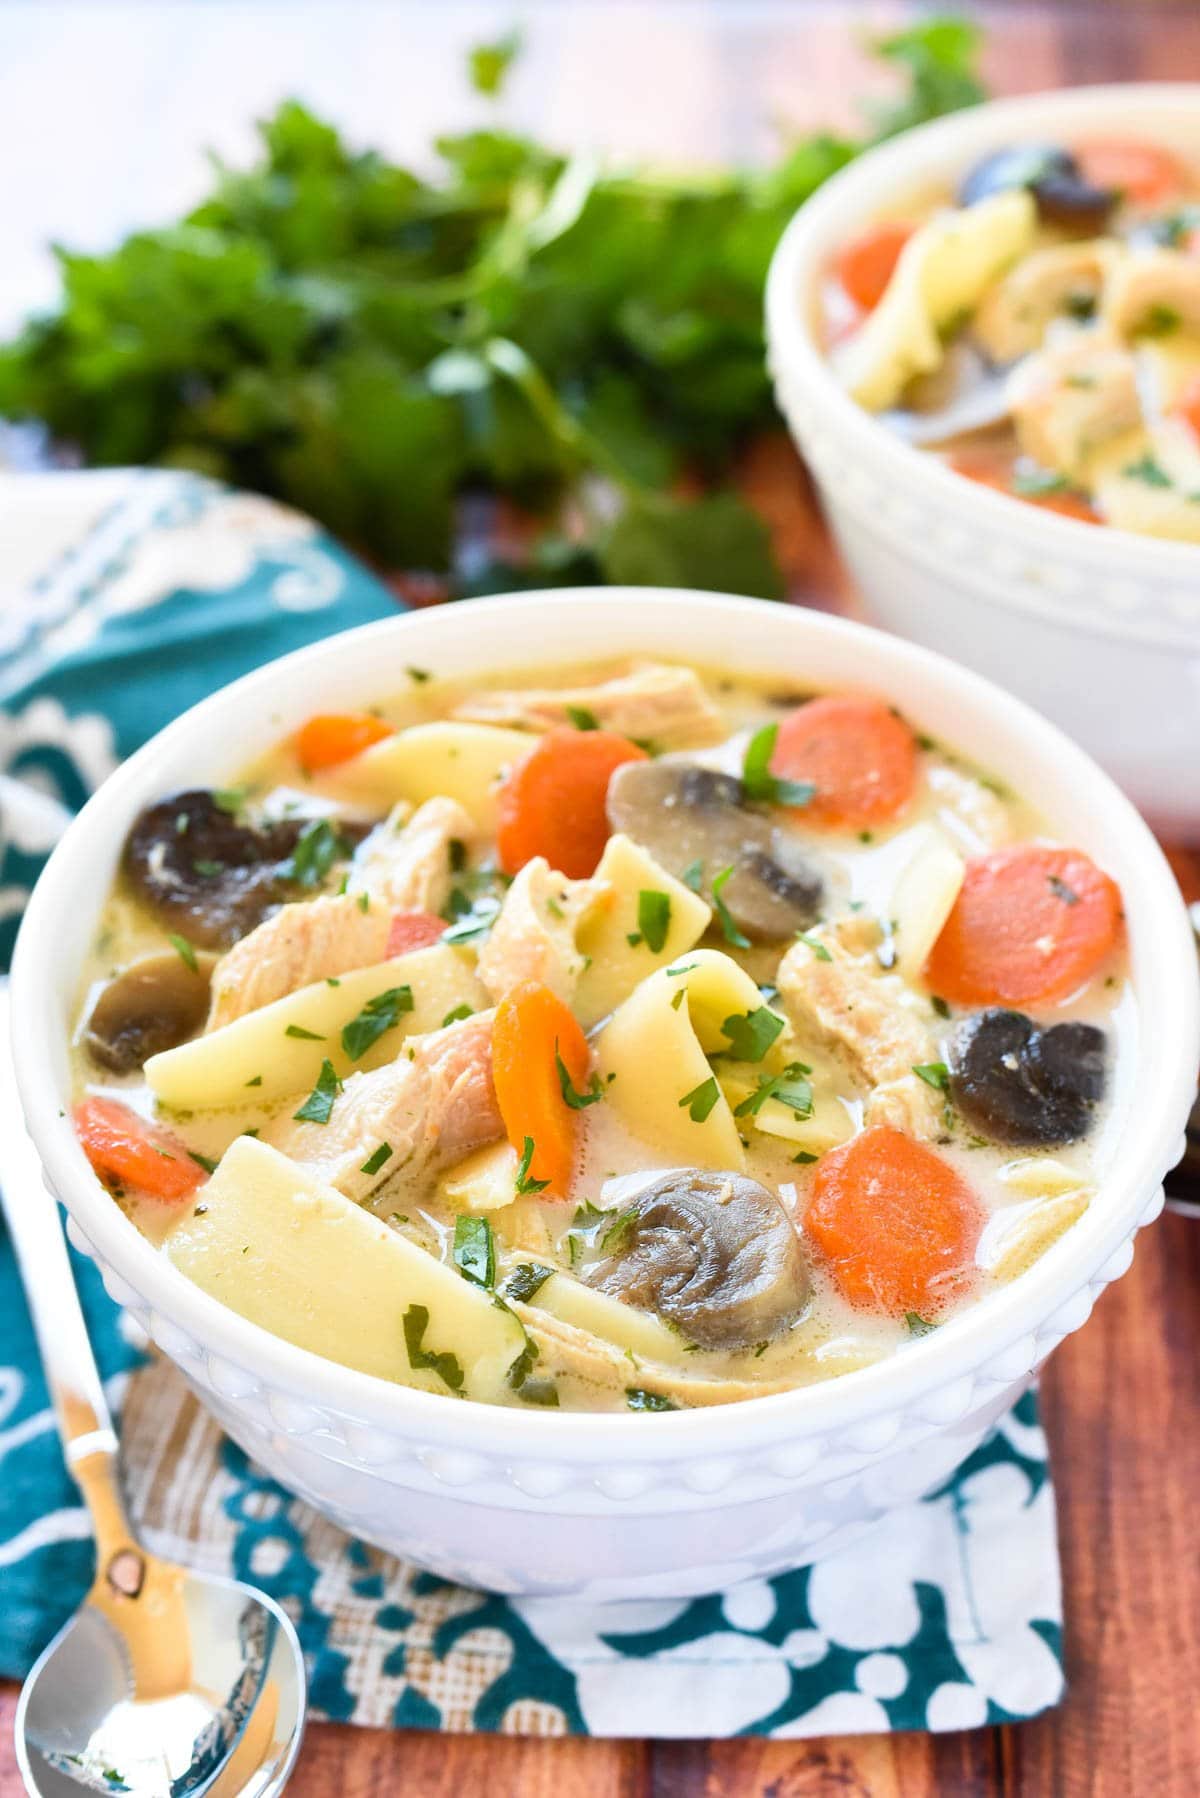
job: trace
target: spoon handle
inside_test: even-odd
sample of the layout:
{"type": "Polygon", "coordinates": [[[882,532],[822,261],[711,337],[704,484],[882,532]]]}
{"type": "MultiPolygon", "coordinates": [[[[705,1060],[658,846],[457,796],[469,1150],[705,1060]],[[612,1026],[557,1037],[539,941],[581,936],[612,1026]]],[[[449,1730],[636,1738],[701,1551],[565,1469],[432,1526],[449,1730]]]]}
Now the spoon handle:
{"type": "Polygon", "coordinates": [[[132,1567],[123,1566],[121,1558],[134,1548],[116,1477],[118,1444],[77,1291],[55,1202],[44,1183],[40,1161],[27,1133],[16,1090],[7,981],[0,981],[0,1200],[16,1256],[69,1469],[79,1483],[92,1514],[102,1567],[126,1584],[136,1576],[132,1567]]]}

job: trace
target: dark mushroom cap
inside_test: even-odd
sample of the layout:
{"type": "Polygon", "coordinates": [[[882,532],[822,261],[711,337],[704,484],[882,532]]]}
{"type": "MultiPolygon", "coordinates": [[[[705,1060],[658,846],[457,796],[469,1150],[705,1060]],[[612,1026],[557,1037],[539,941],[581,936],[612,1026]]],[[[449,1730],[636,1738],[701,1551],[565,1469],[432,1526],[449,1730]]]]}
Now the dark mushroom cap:
{"type": "Polygon", "coordinates": [[[690,1169],[667,1172],[639,1191],[629,1207],[629,1223],[620,1233],[619,1248],[589,1271],[590,1283],[675,1325],[693,1342],[718,1351],[745,1348],[773,1338],[799,1317],[809,1298],[809,1281],[797,1234],[779,1199],[765,1187],[741,1174],[690,1169]]]}
{"type": "Polygon", "coordinates": [[[174,949],[139,958],[103,986],[83,1028],[83,1042],[94,1062],[121,1075],[141,1067],[152,1055],[166,1051],[193,1036],[202,1027],[209,1007],[211,959],[199,959],[193,970],[174,949]]]}
{"type": "Polygon", "coordinates": [[[824,892],[823,878],[796,843],[774,824],[768,812],[747,802],[742,782],[734,776],[695,764],[663,759],[628,763],[615,771],[608,788],[608,816],[611,827],[633,838],[677,878],[699,862],[702,872],[701,891],[711,900],[713,879],[729,867],[733,870],[720,895],[736,925],[753,940],[777,940],[809,926],[818,918],[824,892]]]}
{"type": "MultiPolygon", "coordinates": [[[[297,894],[298,886],[289,862],[299,840],[315,820],[301,816],[253,823],[224,808],[210,790],[192,790],[172,795],[146,808],[135,820],[126,842],[122,867],[137,897],[168,927],[197,946],[226,949],[256,926],[274,907],[297,894]]],[[[337,830],[349,840],[362,834],[365,827],[338,822],[337,830]]]]}
{"type": "Polygon", "coordinates": [[[960,183],[957,198],[960,205],[969,207],[1002,192],[1024,187],[1032,193],[1040,217],[1047,222],[1080,231],[1094,231],[1103,228],[1119,197],[1114,190],[1096,188],[1085,179],[1074,156],[1060,145],[1021,144],[994,150],[974,165],[960,183]]]}
{"type": "Polygon", "coordinates": [[[1072,1021],[1041,1029],[1022,1013],[995,1008],[970,1016],[957,1028],[951,1048],[951,1095],[959,1111],[982,1133],[998,1141],[1029,1146],[1064,1145],[1087,1134],[1106,1087],[1106,1033],[1093,1025],[1072,1021]]]}

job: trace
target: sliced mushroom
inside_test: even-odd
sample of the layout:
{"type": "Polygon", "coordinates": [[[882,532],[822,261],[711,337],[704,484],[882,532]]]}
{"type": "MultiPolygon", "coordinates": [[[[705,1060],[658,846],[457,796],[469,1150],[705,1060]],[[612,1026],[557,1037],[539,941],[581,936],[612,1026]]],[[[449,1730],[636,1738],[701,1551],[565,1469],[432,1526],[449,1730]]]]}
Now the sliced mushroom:
{"type": "Polygon", "coordinates": [[[656,1313],[702,1347],[725,1350],[747,1347],[774,1337],[801,1315],[809,1296],[808,1276],[796,1232],[779,1199],[761,1184],[738,1173],[675,1169],[644,1186],[631,1202],[616,1250],[588,1271],[589,1282],[625,1301],[656,1313]]]}
{"type": "Polygon", "coordinates": [[[177,1046],[202,1029],[209,1003],[211,960],[198,958],[194,969],[174,950],[139,958],[103,986],[84,1025],[83,1042],[93,1060],[113,1072],[124,1074],[141,1067],[149,1057],[177,1046]]]}
{"type": "MultiPolygon", "coordinates": [[[[252,824],[224,808],[211,790],[192,790],[170,796],[146,808],[135,821],[125,845],[123,868],[137,896],[163,923],[193,944],[216,949],[228,948],[262,920],[272,907],[297,894],[298,886],[288,862],[302,835],[315,821],[302,816],[252,824]]],[[[337,828],[350,844],[363,834],[365,826],[338,821],[337,828]]]]}
{"type": "Polygon", "coordinates": [[[1106,1035],[1101,1029],[1075,1020],[1043,1029],[1022,1013],[994,1008],[967,1018],[958,1028],[951,1047],[951,1096],[960,1113],[984,1134],[1001,1142],[1025,1145],[1063,1145],[1086,1135],[1106,1088],[1106,1035]]]}
{"type": "Polygon", "coordinates": [[[958,204],[969,208],[1002,192],[1021,187],[1032,193],[1041,220],[1069,229],[1091,231],[1103,226],[1120,197],[1114,190],[1095,187],[1086,180],[1075,157],[1063,147],[1033,143],[1005,147],[993,152],[974,165],[959,185],[958,204]]]}
{"type": "Polygon", "coordinates": [[[733,869],[719,894],[735,924],[753,939],[769,941],[789,936],[813,923],[819,915],[825,886],[821,874],[764,810],[749,805],[740,779],[704,766],[664,759],[624,764],[612,777],[608,791],[608,817],[613,830],[623,832],[653,855],[671,873],[694,881],[692,870],[699,864],[699,890],[711,899],[713,881],[726,869],[733,869]]]}

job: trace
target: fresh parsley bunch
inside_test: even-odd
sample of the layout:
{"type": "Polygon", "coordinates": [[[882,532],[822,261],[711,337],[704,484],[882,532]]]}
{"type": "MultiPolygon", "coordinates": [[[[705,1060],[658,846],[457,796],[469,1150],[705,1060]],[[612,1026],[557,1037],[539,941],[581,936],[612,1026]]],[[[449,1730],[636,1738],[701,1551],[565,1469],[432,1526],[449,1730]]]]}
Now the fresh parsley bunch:
{"type": "MultiPolygon", "coordinates": [[[[459,591],[569,579],[681,584],[777,596],[782,585],[763,524],[725,484],[748,437],[777,422],[764,362],[761,293],[770,256],[791,213],[864,145],[824,133],[794,144],[773,168],[681,177],[611,169],[496,129],[438,140],[443,174],[429,183],[371,151],[357,152],[295,100],[261,125],[262,157],[246,171],[215,164],[212,194],[179,224],[134,235],[104,257],[60,249],[62,304],[0,349],[0,415],[38,420],[91,463],[188,467],[293,503],[386,569],[446,572],[459,591]],[[549,531],[521,568],[455,568],[456,506],[474,489],[504,496],[543,519],[549,531]]],[[[979,98],[972,26],[934,18],[874,46],[905,70],[908,92],[867,141],[979,98]]],[[[512,36],[471,54],[476,85],[497,93],[518,45],[512,36]]]]}

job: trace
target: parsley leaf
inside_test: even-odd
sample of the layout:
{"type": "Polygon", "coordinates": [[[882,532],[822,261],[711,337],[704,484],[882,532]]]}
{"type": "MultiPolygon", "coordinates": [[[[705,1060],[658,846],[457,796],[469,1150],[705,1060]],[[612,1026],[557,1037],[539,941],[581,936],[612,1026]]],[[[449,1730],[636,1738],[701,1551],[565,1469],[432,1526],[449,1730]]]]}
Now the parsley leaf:
{"type": "Polygon", "coordinates": [[[394,1152],[390,1144],[382,1141],[362,1165],[359,1171],[368,1176],[372,1176],[381,1170],[388,1160],[392,1158],[394,1152]]]}
{"type": "Polygon", "coordinates": [[[1173,484],[1170,478],[1153,456],[1148,453],[1133,462],[1122,467],[1120,472],[1125,478],[1138,480],[1150,487],[1162,489],[1170,488],[1173,484]]]}
{"type": "Polygon", "coordinates": [[[351,1061],[358,1061],[387,1031],[396,1027],[401,1016],[415,1008],[411,986],[403,985],[381,992],[368,1001],[358,1015],[344,1026],[341,1032],[341,1044],[343,1051],[351,1061]]]}
{"type": "Polygon", "coordinates": [[[936,1090],[945,1092],[949,1090],[950,1072],[946,1062],[939,1061],[926,1064],[915,1064],[912,1071],[925,1083],[936,1090]]]}
{"type": "Polygon", "coordinates": [[[691,891],[699,893],[703,882],[703,861],[698,857],[686,866],[681,875],[681,880],[691,891]]]}
{"type": "Polygon", "coordinates": [[[522,46],[521,32],[515,28],[490,43],[482,43],[471,48],[468,58],[470,78],[473,86],[480,93],[491,98],[498,97],[511,66],[519,54],[522,46]]]}
{"type": "Polygon", "coordinates": [[[658,890],[640,890],[638,900],[638,924],[641,935],[650,951],[656,954],[661,952],[665,944],[670,925],[671,905],[669,894],[658,890]]]}
{"type": "Polygon", "coordinates": [[[784,1028],[784,1021],[767,1007],[763,1006],[744,1014],[734,1014],[726,1018],[721,1026],[722,1032],[730,1042],[730,1052],[736,1059],[747,1062],[760,1062],[784,1028]]]}
{"type": "Polygon", "coordinates": [[[939,1327],[936,1323],[926,1319],[916,1312],[905,1312],[905,1322],[911,1335],[917,1337],[930,1334],[939,1327]]]}
{"type": "Polygon", "coordinates": [[[702,1123],[708,1118],[721,1096],[719,1087],[715,1077],[711,1077],[681,1097],[678,1102],[679,1108],[687,1108],[692,1121],[702,1123]]]}
{"type": "Polygon", "coordinates": [[[575,1088],[570,1074],[563,1060],[556,1039],[555,1048],[555,1062],[561,1093],[564,1101],[571,1110],[581,1110],[599,1101],[604,1095],[598,1074],[593,1074],[588,1088],[582,1093],[575,1088]]]}
{"type": "Polygon", "coordinates": [[[456,1219],[453,1246],[453,1260],[460,1273],[472,1283],[488,1289],[493,1288],[495,1281],[495,1250],[492,1229],[486,1216],[460,1215],[456,1219]]]}
{"type": "Polygon", "coordinates": [[[518,1165],[515,1180],[515,1190],[518,1196],[534,1195],[549,1186],[549,1180],[537,1180],[530,1177],[530,1169],[535,1149],[534,1139],[530,1136],[525,1136],[523,1140],[523,1152],[518,1165]]]}
{"type": "Polygon", "coordinates": [[[189,941],[177,933],[168,933],[168,940],[187,967],[193,972],[198,972],[198,963],[195,950],[189,941]]]}
{"type": "Polygon", "coordinates": [[[532,1263],[523,1263],[514,1268],[508,1277],[504,1289],[506,1296],[517,1300],[526,1302],[532,1298],[555,1271],[553,1267],[532,1263]]]}
{"type": "Polygon", "coordinates": [[[782,1072],[769,1076],[760,1076],[755,1091],[745,1097],[734,1109],[734,1117],[756,1116],[768,1099],[775,1099],[792,1111],[797,1118],[806,1118],[812,1115],[813,1106],[812,1089],[806,1077],[812,1071],[804,1064],[797,1062],[788,1065],[782,1072]]]}
{"type": "Polygon", "coordinates": [[[501,909],[501,900],[493,894],[481,894],[469,903],[469,908],[443,932],[441,941],[450,944],[472,942],[485,935],[491,928],[501,909]]]}
{"type": "Polygon", "coordinates": [[[462,1021],[474,1015],[473,1007],[464,1002],[453,1008],[444,1015],[442,1022],[442,1028],[446,1027],[457,1021],[462,1021]]]}
{"type": "Polygon", "coordinates": [[[744,757],[742,779],[745,793],[750,800],[800,807],[808,805],[816,793],[815,784],[805,781],[796,781],[776,776],[769,770],[779,731],[778,722],[772,722],[761,727],[749,738],[744,757]]]}
{"type": "Polygon", "coordinates": [[[298,1121],[307,1121],[323,1125],[328,1124],[336,1098],[341,1090],[342,1084],[331,1063],[327,1058],[322,1064],[315,1087],[298,1111],[292,1115],[298,1121]]]}
{"type": "Polygon", "coordinates": [[[750,940],[737,926],[722,896],[724,889],[734,872],[734,868],[730,864],[713,879],[711,890],[713,902],[723,934],[728,942],[733,946],[741,948],[750,948],[750,940]]]}
{"type": "Polygon", "coordinates": [[[829,948],[818,938],[804,932],[797,932],[797,938],[809,948],[816,960],[827,963],[832,962],[833,958],[829,948]]]}
{"type": "Polygon", "coordinates": [[[641,1388],[626,1388],[626,1399],[628,1408],[633,1411],[656,1412],[675,1411],[680,1409],[677,1403],[665,1395],[651,1392],[641,1388]]]}
{"type": "Polygon", "coordinates": [[[429,1321],[428,1307],[412,1303],[405,1312],[403,1318],[403,1332],[409,1364],[415,1370],[428,1370],[439,1376],[451,1391],[460,1392],[464,1384],[464,1373],[456,1356],[450,1352],[430,1350],[422,1344],[429,1321]]]}
{"type": "Polygon", "coordinates": [[[316,1041],[323,1041],[327,1039],[321,1034],[313,1032],[296,1024],[289,1024],[285,1029],[284,1036],[301,1040],[316,1041]]]}
{"type": "Polygon", "coordinates": [[[311,821],[302,831],[289,860],[283,866],[284,877],[306,889],[312,889],[321,885],[335,862],[350,853],[350,846],[326,817],[311,821]]]}
{"type": "Polygon", "coordinates": [[[590,709],[581,706],[567,705],[566,710],[569,721],[578,731],[595,731],[600,728],[598,719],[590,709]]]}

